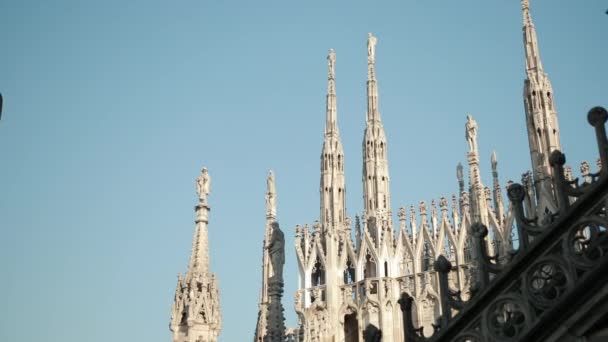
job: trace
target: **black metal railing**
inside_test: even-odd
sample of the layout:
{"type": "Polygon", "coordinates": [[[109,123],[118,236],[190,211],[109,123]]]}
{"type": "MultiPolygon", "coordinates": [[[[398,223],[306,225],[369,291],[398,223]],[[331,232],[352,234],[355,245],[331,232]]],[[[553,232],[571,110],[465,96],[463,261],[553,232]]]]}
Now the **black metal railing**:
{"type": "Polygon", "coordinates": [[[435,264],[435,270],[439,273],[441,313],[432,336],[427,338],[413,325],[412,308],[413,297],[404,292],[399,302],[402,310],[405,341],[411,342],[428,341],[534,341],[545,340],[548,335],[560,329],[559,322],[569,315],[581,310],[579,306],[594,295],[594,289],[608,282],[608,216],[606,212],[608,201],[608,142],[605,127],[608,113],[604,108],[596,107],[588,112],[588,121],[594,127],[602,167],[598,173],[589,175],[581,184],[578,179],[568,180],[564,174],[565,155],[555,150],[550,157],[550,163],[553,169],[553,184],[558,210],[541,220],[524,211],[525,188],[519,184],[512,184],[508,190],[508,196],[513,205],[519,242],[518,249],[499,262],[498,258],[488,254],[486,239],[488,232],[486,227],[478,223],[471,226],[473,248],[477,252],[476,269],[476,283],[471,288],[472,296],[467,302],[461,300],[460,293],[449,288],[448,275],[453,265],[443,256],[439,256],[435,264]]]}

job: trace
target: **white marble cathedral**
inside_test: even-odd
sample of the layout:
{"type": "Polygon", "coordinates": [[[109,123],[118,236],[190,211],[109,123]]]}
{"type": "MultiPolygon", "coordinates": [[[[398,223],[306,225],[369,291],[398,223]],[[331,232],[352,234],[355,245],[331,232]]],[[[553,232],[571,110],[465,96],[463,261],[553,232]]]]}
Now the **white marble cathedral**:
{"type": "MultiPolygon", "coordinates": [[[[297,226],[295,244],[299,274],[299,289],[295,296],[295,309],[299,317],[300,325],[297,338],[303,342],[363,341],[363,330],[371,324],[382,331],[382,341],[404,341],[402,319],[397,300],[403,291],[415,298],[414,305],[415,326],[423,327],[426,336],[433,332],[433,325],[440,314],[438,277],[433,267],[435,259],[442,254],[455,265],[449,279],[451,288],[461,290],[466,300],[474,286],[476,262],[469,243],[469,228],[472,222],[482,222],[490,231],[489,253],[504,257],[512,247],[513,216],[510,207],[505,206],[498,178],[496,153],[490,157],[493,183],[491,188],[482,183],[477,137],[477,122],[468,114],[465,129],[468,146],[468,187],[465,183],[462,164],[457,166],[458,196],[442,197],[429,203],[421,201],[418,207],[400,208],[397,213],[398,222],[393,222],[390,192],[390,180],[387,156],[387,142],[379,109],[377,80],[375,70],[377,38],[370,34],[368,38],[368,66],[366,126],[363,139],[363,191],[364,213],[351,224],[346,212],[344,158],[337,120],[335,72],[336,55],[331,49],[328,58],[329,63],[325,134],[320,163],[320,218],[311,225],[297,226]]],[[[559,148],[559,131],[551,84],[542,68],[535,29],[530,17],[528,0],[522,0],[524,39],[527,77],[524,83],[524,102],[533,172],[524,174],[523,181],[528,193],[526,202],[529,211],[542,216],[555,211],[555,205],[548,159],[551,151],[559,148]]]]}
{"type": "MultiPolygon", "coordinates": [[[[283,283],[281,253],[282,247],[272,247],[270,241],[284,241],[276,222],[276,192],[272,173],[267,180],[266,217],[260,305],[254,341],[343,342],[363,342],[363,330],[371,326],[382,331],[382,341],[403,341],[402,317],[397,301],[401,293],[406,292],[414,298],[414,325],[423,328],[427,337],[433,330],[433,325],[440,314],[438,277],[432,265],[439,255],[445,255],[454,266],[449,278],[451,288],[461,290],[465,299],[474,291],[476,262],[469,241],[469,228],[473,222],[482,222],[490,231],[489,253],[506,258],[514,242],[512,238],[513,215],[510,207],[504,203],[498,178],[496,153],[490,157],[493,183],[491,188],[482,183],[477,137],[478,125],[471,115],[467,115],[465,130],[467,142],[468,187],[465,183],[464,168],[459,164],[456,171],[458,195],[420,203],[417,208],[399,208],[396,215],[398,222],[393,221],[387,153],[387,140],[379,110],[378,87],[375,70],[377,38],[370,34],[367,42],[368,66],[366,126],[362,143],[363,157],[362,176],[364,211],[361,217],[355,216],[354,225],[346,214],[344,155],[337,122],[335,67],[336,55],[331,49],[328,58],[328,86],[324,140],[320,161],[320,218],[311,225],[296,226],[295,245],[299,275],[294,307],[299,318],[299,328],[285,330],[281,300],[283,283]],[[280,233],[280,238],[276,240],[275,231],[280,233]]],[[[551,84],[542,67],[535,29],[529,13],[529,0],[522,0],[526,72],[523,97],[533,171],[523,175],[522,182],[526,189],[526,212],[542,217],[555,211],[556,207],[548,158],[552,151],[560,148],[558,123],[551,84]]],[[[210,179],[204,168],[196,183],[200,201],[196,207],[195,231],[188,271],[178,278],[170,324],[174,342],[217,342],[221,328],[218,280],[209,268],[207,227],[210,208],[207,201],[210,179]]]]}

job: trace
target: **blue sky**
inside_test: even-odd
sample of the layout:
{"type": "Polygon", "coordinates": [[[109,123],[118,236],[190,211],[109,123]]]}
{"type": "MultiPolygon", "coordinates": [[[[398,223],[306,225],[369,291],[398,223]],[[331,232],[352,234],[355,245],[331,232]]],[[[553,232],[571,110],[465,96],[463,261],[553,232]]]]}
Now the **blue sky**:
{"type": "MultiPolygon", "coordinates": [[[[202,166],[208,166],[212,179],[209,243],[212,268],[219,276],[224,325],[220,341],[235,342],[251,340],[255,327],[261,270],[266,174],[271,167],[276,173],[279,221],[287,237],[286,290],[284,300],[288,325],[296,325],[292,302],[297,280],[293,245],[294,225],[313,222],[318,216],[319,159],[324,121],[327,50],[335,48],[339,123],[345,150],[347,210],[351,216],[361,211],[361,145],[365,114],[366,38],[369,31],[379,37],[376,53],[380,108],[388,140],[393,209],[456,192],[455,166],[466,161],[465,114],[472,113],[478,122],[483,180],[490,185],[490,152],[497,150],[501,182],[518,178],[529,166],[522,99],[524,64],[519,0],[420,1],[238,1],[4,1],[0,1],[0,89],[5,99],[0,134],[0,341],[169,341],[168,323],[177,274],[186,270],[194,226],[195,179],[202,166]]],[[[554,88],[564,153],[577,170],[580,160],[596,160],[593,132],[585,114],[594,105],[606,105],[608,15],[606,1],[532,0],[532,15],[538,31],[541,56],[554,88]]]]}

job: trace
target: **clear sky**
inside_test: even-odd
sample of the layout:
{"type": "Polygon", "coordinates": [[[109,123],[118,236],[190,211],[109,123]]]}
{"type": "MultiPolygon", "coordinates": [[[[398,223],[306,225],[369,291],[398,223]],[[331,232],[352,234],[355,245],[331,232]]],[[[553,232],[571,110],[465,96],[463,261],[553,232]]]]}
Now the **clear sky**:
{"type": "MultiPolygon", "coordinates": [[[[319,159],[323,132],[328,48],[336,49],[338,115],[346,161],[347,212],[352,216],[361,211],[361,144],[365,119],[366,35],[371,31],[379,38],[376,53],[380,108],[387,135],[393,209],[456,192],[455,164],[466,161],[465,116],[470,113],[478,120],[483,182],[490,185],[490,152],[497,150],[501,182],[518,179],[529,166],[522,99],[524,71],[520,5],[518,0],[278,1],[117,1],[58,1],[0,0],[0,88],[5,100],[0,133],[0,341],[137,341],[160,342],[171,340],[168,326],[177,273],[186,271],[194,226],[195,180],[202,166],[207,166],[212,177],[209,230],[211,266],[219,278],[223,319],[222,342],[239,342],[253,339],[260,285],[266,175],[271,167],[276,173],[279,220],[287,239],[285,310],[289,326],[297,324],[292,304],[297,281],[293,242],[295,224],[312,223],[318,216],[319,159]]],[[[532,14],[539,36],[541,56],[554,87],[564,153],[577,170],[580,160],[596,160],[593,131],[586,121],[586,111],[597,104],[607,106],[608,4],[601,0],[532,0],[532,14]]]]}

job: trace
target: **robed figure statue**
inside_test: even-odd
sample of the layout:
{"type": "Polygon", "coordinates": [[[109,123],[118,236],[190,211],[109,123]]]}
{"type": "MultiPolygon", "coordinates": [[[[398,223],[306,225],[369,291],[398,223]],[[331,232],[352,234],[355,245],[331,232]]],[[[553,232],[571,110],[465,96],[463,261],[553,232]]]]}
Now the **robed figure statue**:
{"type": "Polygon", "coordinates": [[[278,280],[283,283],[283,268],[285,261],[285,255],[284,248],[285,244],[284,235],[280,228],[278,222],[272,222],[272,231],[269,246],[268,244],[268,249],[270,260],[272,265],[273,273],[272,279],[278,280]]]}

